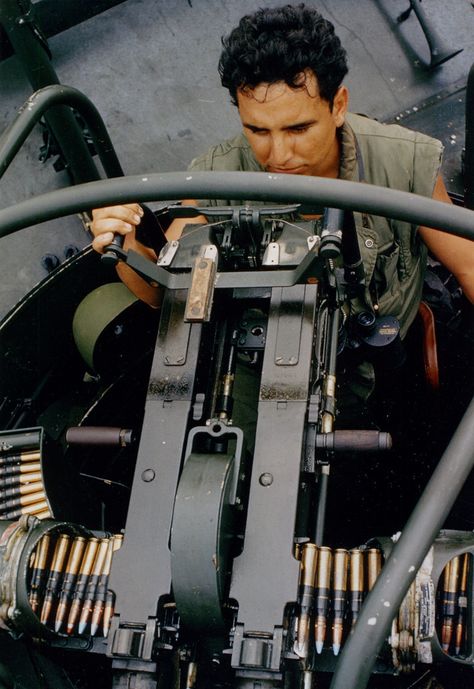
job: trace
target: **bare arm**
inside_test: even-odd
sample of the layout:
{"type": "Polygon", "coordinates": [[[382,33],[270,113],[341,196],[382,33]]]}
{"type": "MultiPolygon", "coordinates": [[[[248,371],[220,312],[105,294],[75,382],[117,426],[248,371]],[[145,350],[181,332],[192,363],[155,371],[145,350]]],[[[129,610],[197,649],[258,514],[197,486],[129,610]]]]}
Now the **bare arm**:
{"type": "MultiPolygon", "coordinates": [[[[115,234],[120,234],[124,236],[124,250],[131,249],[145,256],[151,260],[156,261],[157,257],[154,251],[140,243],[135,236],[135,229],[139,224],[144,213],[139,204],[128,204],[93,210],[91,228],[94,238],[92,245],[97,252],[103,253],[104,249],[112,240],[115,234]]],[[[161,303],[161,289],[152,287],[141,278],[125,264],[120,263],[116,266],[119,277],[138,298],[155,308],[159,307],[161,303]]],[[[167,240],[179,239],[185,225],[191,223],[205,223],[206,219],[202,216],[190,219],[177,219],[172,222],[166,233],[167,240]]],[[[195,200],[185,200],[182,204],[197,205],[195,200]]]]}
{"type": "MultiPolygon", "coordinates": [[[[474,304],[474,241],[429,228],[420,226],[419,231],[423,240],[430,250],[449,271],[455,276],[467,298],[474,304]]],[[[433,199],[448,203],[452,203],[440,175],[437,180],[433,194],[433,199]]]]}

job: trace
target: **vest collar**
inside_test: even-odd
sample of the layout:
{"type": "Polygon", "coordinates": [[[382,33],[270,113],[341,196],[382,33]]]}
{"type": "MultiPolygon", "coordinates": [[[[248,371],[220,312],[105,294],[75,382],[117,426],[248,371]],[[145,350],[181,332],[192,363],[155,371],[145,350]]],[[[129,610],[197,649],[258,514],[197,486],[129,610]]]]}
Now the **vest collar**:
{"type": "Polygon", "coordinates": [[[341,148],[341,157],[339,171],[339,179],[359,182],[364,180],[365,175],[362,157],[355,133],[346,119],[344,123],[338,132],[340,138],[341,148]]]}

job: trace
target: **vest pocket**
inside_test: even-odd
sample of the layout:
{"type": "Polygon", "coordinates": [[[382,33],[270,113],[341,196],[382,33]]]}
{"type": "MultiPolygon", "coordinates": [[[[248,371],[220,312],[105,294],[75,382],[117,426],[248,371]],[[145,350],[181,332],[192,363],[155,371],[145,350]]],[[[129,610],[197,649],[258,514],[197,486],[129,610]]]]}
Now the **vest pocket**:
{"type": "Polygon", "coordinates": [[[377,255],[374,273],[374,278],[378,295],[380,299],[386,292],[393,293],[398,291],[399,280],[398,269],[400,254],[399,245],[391,244],[388,249],[377,255]]]}

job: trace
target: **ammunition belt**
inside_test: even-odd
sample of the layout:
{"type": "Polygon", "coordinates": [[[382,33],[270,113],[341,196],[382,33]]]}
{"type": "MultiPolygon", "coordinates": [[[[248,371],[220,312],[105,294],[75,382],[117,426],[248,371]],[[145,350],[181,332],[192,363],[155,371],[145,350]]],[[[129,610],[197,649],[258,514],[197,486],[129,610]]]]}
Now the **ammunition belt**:
{"type": "Polygon", "coordinates": [[[39,541],[31,557],[28,590],[28,599],[32,610],[47,628],[52,631],[69,635],[107,636],[114,609],[114,593],[107,588],[114,554],[121,547],[123,536],[119,534],[100,538],[94,536],[70,535],[62,532],[52,536],[47,532],[39,541]]]}
{"type": "Polygon", "coordinates": [[[0,520],[15,520],[24,515],[30,515],[42,519],[52,517],[53,513],[46,492],[42,464],[42,429],[38,428],[17,431],[10,431],[0,434],[0,520]]]}
{"type": "MultiPolygon", "coordinates": [[[[350,550],[336,549],[306,543],[298,547],[297,555],[301,562],[297,613],[293,627],[293,652],[303,660],[308,668],[315,669],[320,664],[318,658],[327,654],[338,655],[358,617],[364,599],[383,570],[383,563],[387,554],[383,547],[364,546],[350,550]]],[[[416,662],[433,663],[431,641],[436,635],[443,653],[460,659],[470,655],[467,612],[470,586],[473,570],[471,553],[465,552],[451,558],[443,568],[436,591],[432,578],[432,554],[427,556],[393,620],[390,636],[386,641],[385,654],[398,672],[412,672],[416,662]]]]}

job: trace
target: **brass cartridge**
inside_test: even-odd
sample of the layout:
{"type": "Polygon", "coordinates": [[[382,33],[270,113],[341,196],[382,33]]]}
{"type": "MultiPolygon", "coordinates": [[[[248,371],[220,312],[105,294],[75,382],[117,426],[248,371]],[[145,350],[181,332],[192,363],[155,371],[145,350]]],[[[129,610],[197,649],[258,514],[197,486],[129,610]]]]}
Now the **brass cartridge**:
{"type": "Polygon", "coordinates": [[[3,467],[0,473],[1,477],[4,478],[15,476],[28,473],[36,472],[41,470],[41,466],[40,462],[30,462],[26,463],[21,463],[3,467]]]}
{"type": "Polygon", "coordinates": [[[103,570],[109,546],[109,538],[104,538],[100,540],[92,570],[88,580],[80,617],[78,630],[79,634],[84,634],[92,614],[99,580],[103,570]]]}
{"type": "Polygon", "coordinates": [[[122,534],[114,534],[112,538],[113,552],[114,552],[118,551],[121,547],[123,543],[123,538],[124,538],[122,534]]]}
{"type": "Polygon", "coordinates": [[[55,624],[55,631],[59,632],[63,625],[67,615],[70,602],[86,545],[86,538],[81,536],[76,536],[73,540],[64,573],[60,595],[56,613],[55,624]]]}
{"type": "Polygon", "coordinates": [[[80,566],[75,585],[67,623],[67,633],[72,634],[76,625],[80,612],[85,593],[87,582],[92,569],[99,544],[99,539],[94,537],[88,539],[86,547],[80,566]]]}
{"type": "Polygon", "coordinates": [[[5,489],[0,491],[0,500],[5,500],[23,495],[26,495],[44,490],[44,484],[40,481],[24,484],[20,484],[15,487],[5,489]]]}
{"type": "Polygon", "coordinates": [[[42,624],[47,624],[50,616],[53,605],[57,597],[58,591],[60,587],[71,539],[70,535],[64,534],[60,534],[56,543],[49,574],[46,584],[45,593],[41,613],[40,620],[42,624]]]}
{"type": "Polygon", "coordinates": [[[107,637],[109,630],[112,617],[113,617],[115,604],[115,593],[111,590],[107,590],[102,622],[102,628],[103,638],[107,637]]]}
{"type": "Polygon", "coordinates": [[[316,605],[315,640],[316,650],[319,655],[322,651],[326,634],[327,621],[331,573],[332,553],[330,548],[321,546],[319,549],[319,554],[316,579],[316,605]]]}
{"type": "Polygon", "coordinates": [[[105,558],[102,571],[99,577],[97,585],[91,619],[91,635],[95,636],[97,633],[104,609],[107,591],[108,581],[110,573],[114,548],[114,536],[109,541],[105,558]]]}
{"type": "Polygon", "coordinates": [[[304,543],[301,547],[300,575],[298,595],[299,611],[296,638],[294,645],[294,652],[301,658],[306,658],[308,653],[309,645],[311,619],[314,605],[315,581],[318,557],[318,550],[317,546],[311,543],[304,543]]]}
{"type": "Polygon", "coordinates": [[[373,587],[381,571],[382,567],[382,554],[380,548],[372,548],[367,551],[367,583],[368,591],[372,590],[373,587]]]}
{"type": "Polygon", "coordinates": [[[52,515],[51,510],[50,512],[49,508],[36,513],[33,515],[39,519],[46,519],[51,517],[52,515]]]}
{"type": "Polygon", "coordinates": [[[364,592],[364,576],[363,555],[361,550],[356,548],[349,551],[350,575],[350,588],[351,598],[350,596],[351,619],[352,625],[354,625],[358,617],[360,609],[362,604],[364,592]]]}
{"type": "Polygon", "coordinates": [[[450,647],[454,629],[453,628],[454,624],[453,620],[455,615],[458,590],[458,585],[460,558],[461,557],[457,556],[449,562],[449,566],[444,578],[444,589],[442,593],[442,626],[441,637],[442,647],[445,652],[448,652],[450,647]]]}
{"type": "Polygon", "coordinates": [[[39,491],[32,493],[5,500],[0,500],[0,513],[10,512],[15,509],[20,508],[36,503],[42,502],[46,499],[46,495],[43,489],[39,490],[39,491]]]}
{"type": "Polygon", "coordinates": [[[334,553],[333,590],[333,615],[332,638],[333,653],[337,656],[339,654],[342,642],[344,618],[346,605],[347,591],[348,565],[348,551],[344,549],[336,549],[334,553]]]}
{"type": "Polygon", "coordinates": [[[31,575],[29,594],[29,602],[33,612],[37,611],[42,601],[47,574],[47,566],[49,551],[51,543],[51,538],[49,533],[45,533],[41,538],[36,547],[35,557],[31,575]]]}
{"type": "MultiPolygon", "coordinates": [[[[40,452],[33,451],[35,452],[25,452],[1,456],[0,457],[0,467],[4,467],[12,465],[19,463],[36,462],[40,461],[41,457],[40,452]]],[[[0,468],[0,474],[2,473],[3,469],[0,468]]]]}
{"type": "MultiPolygon", "coordinates": [[[[120,549],[123,543],[123,534],[114,534],[110,540],[111,548],[110,555],[108,553],[104,567],[104,579],[99,581],[100,591],[105,592],[105,593],[95,597],[101,607],[100,596],[104,594],[104,600],[102,616],[102,634],[105,638],[108,635],[111,619],[114,613],[115,599],[115,593],[107,588],[109,575],[111,570],[114,552],[120,549]]],[[[97,621],[97,626],[100,620],[100,615],[97,621]]]]}
{"type": "MultiPolygon", "coordinates": [[[[112,590],[108,589],[106,593],[105,605],[104,608],[102,622],[102,628],[103,636],[107,637],[109,630],[112,617],[113,617],[115,604],[115,594],[112,590]]],[[[121,548],[123,541],[123,535],[121,534],[114,535],[112,540],[113,546],[113,550],[112,554],[121,548]]]]}
{"type": "Polygon", "coordinates": [[[40,500],[40,501],[17,509],[9,511],[3,513],[2,518],[10,520],[17,519],[26,514],[35,515],[49,509],[49,506],[46,500],[40,500]]]}
{"type": "Polygon", "coordinates": [[[17,474],[5,476],[3,473],[0,473],[0,490],[21,485],[27,484],[38,481],[42,481],[42,475],[40,470],[36,470],[30,472],[26,472],[22,474],[17,474]]]}
{"type": "Polygon", "coordinates": [[[465,628],[467,617],[467,594],[469,565],[469,554],[465,553],[462,557],[461,576],[461,582],[459,587],[458,606],[455,635],[455,654],[459,655],[463,647],[466,634],[465,628]]]}

